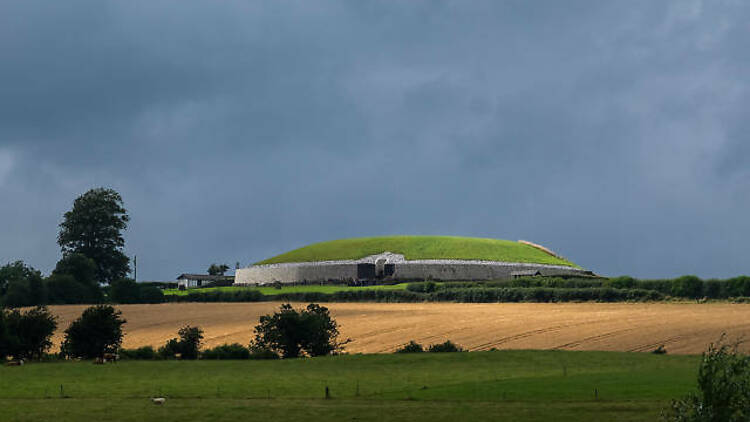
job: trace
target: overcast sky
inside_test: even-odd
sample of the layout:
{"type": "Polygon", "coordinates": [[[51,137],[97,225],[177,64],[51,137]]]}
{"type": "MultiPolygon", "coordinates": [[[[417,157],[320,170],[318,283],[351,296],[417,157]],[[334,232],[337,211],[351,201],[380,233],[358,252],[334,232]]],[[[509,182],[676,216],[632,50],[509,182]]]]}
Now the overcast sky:
{"type": "Polygon", "coordinates": [[[337,2],[129,1],[0,1],[0,262],[21,259],[47,273],[60,257],[56,227],[76,197],[92,187],[112,187],[121,193],[132,219],[126,235],[126,254],[137,255],[139,280],[169,280],[184,272],[203,272],[212,261],[245,265],[312,242],[338,238],[394,234],[440,234],[530,240],[550,247],[584,267],[605,275],[725,277],[750,273],[750,47],[750,3],[742,1],[534,1],[337,2]]]}

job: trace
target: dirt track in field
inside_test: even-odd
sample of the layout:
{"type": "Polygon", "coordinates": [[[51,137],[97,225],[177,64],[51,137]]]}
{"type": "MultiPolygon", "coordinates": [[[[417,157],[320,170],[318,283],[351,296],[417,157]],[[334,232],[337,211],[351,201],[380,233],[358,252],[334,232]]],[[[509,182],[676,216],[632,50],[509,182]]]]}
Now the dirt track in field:
{"type": "MultiPolygon", "coordinates": [[[[670,353],[700,353],[724,331],[732,337],[743,336],[750,339],[750,304],[679,304],[673,303],[635,304],[626,303],[506,304],[407,303],[401,304],[359,303],[325,303],[340,325],[341,337],[353,339],[346,350],[351,353],[375,353],[390,352],[412,339],[427,344],[450,340],[471,350],[506,349],[544,349],[634,351],[649,351],[663,344],[670,353]]],[[[260,303],[197,303],[119,306],[127,320],[123,347],[132,348],[146,345],[159,346],[174,336],[181,326],[188,324],[201,326],[205,331],[205,346],[236,342],[247,344],[260,315],[278,310],[279,303],[264,302],[260,303]]],[[[81,313],[85,306],[68,305],[49,307],[59,318],[59,330],[54,339],[59,346],[63,330],[81,313]]],[[[750,344],[745,344],[745,349],[750,351],[750,344]]]]}

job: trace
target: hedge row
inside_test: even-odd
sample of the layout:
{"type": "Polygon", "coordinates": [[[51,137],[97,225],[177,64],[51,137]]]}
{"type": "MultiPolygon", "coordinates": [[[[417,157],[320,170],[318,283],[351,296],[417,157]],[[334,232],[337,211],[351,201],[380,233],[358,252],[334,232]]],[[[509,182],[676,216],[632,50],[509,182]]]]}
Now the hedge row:
{"type": "Polygon", "coordinates": [[[531,288],[493,288],[473,287],[471,288],[462,288],[442,289],[431,292],[422,292],[391,290],[362,290],[342,291],[330,294],[320,293],[292,293],[278,295],[268,299],[287,301],[348,302],[451,302],[474,303],[516,302],[560,302],[583,301],[611,302],[626,301],[656,301],[665,299],[664,295],[658,292],[640,289],[588,288],[576,288],[572,289],[535,287],[531,288]]]}
{"type": "Polygon", "coordinates": [[[260,291],[249,289],[238,289],[233,291],[219,291],[191,292],[185,295],[165,295],[164,297],[166,302],[257,302],[270,300],[268,296],[263,295],[260,291]]]}
{"type": "Polygon", "coordinates": [[[750,277],[742,276],[724,280],[702,280],[695,276],[684,276],[672,279],[641,280],[626,276],[609,279],[583,278],[537,277],[508,280],[480,282],[446,282],[442,283],[428,282],[411,283],[407,286],[407,290],[418,293],[429,293],[450,290],[473,288],[538,288],[571,289],[604,288],[623,290],[645,290],[654,291],[666,296],[695,299],[701,298],[716,299],[723,299],[750,296],[750,277]]]}
{"type": "MultiPolygon", "coordinates": [[[[255,360],[279,359],[279,356],[273,352],[266,350],[254,350],[237,343],[220,345],[213,348],[203,350],[199,352],[199,359],[216,360],[244,360],[248,359],[255,360]]],[[[120,349],[118,352],[120,358],[126,360],[162,360],[173,359],[175,356],[169,356],[159,350],[155,350],[152,346],[146,346],[136,349],[120,349]]]]}

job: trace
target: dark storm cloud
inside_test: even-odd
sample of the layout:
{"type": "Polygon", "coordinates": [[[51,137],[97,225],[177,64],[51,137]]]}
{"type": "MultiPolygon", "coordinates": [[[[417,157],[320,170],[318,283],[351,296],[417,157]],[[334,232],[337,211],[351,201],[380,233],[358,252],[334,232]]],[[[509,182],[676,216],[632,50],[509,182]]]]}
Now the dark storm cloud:
{"type": "Polygon", "coordinates": [[[111,186],[121,192],[133,219],[127,237],[127,254],[139,256],[139,279],[170,279],[184,271],[200,271],[213,261],[246,264],[307,243],[331,238],[400,233],[466,235],[533,240],[552,247],[584,266],[605,274],[726,276],[749,272],[745,257],[750,201],[748,131],[748,9],[742,2],[562,2],[415,2],[386,4],[381,2],[80,2],[61,4],[0,1],[0,182],[1,260],[21,259],[48,271],[57,260],[56,226],[76,196],[92,186],[111,186]]]}

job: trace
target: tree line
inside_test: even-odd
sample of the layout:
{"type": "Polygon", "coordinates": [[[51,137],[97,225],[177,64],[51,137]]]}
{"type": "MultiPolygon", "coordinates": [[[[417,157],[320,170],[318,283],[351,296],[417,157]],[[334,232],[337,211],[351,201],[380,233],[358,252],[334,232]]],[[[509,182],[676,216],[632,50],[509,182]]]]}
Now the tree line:
{"type": "Polygon", "coordinates": [[[102,360],[119,355],[128,359],[263,359],[294,358],[305,356],[313,357],[340,353],[348,341],[339,341],[339,327],[327,308],[316,304],[310,304],[302,309],[296,309],[288,304],[282,305],[278,311],[272,314],[261,316],[255,328],[255,335],[247,347],[239,344],[227,344],[201,351],[203,331],[200,327],[184,326],[178,332],[178,337],[169,340],[156,350],[149,346],[131,350],[121,349],[124,336],[123,327],[127,322],[122,316],[122,312],[110,305],[102,304],[88,307],[64,332],[64,337],[59,353],[48,353],[53,345],[51,339],[58,326],[57,319],[46,307],[40,306],[25,311],[6,309],[0,310],[0,362],[12,357],[15,361],[50,359],[93,359],[102,360]]]}

